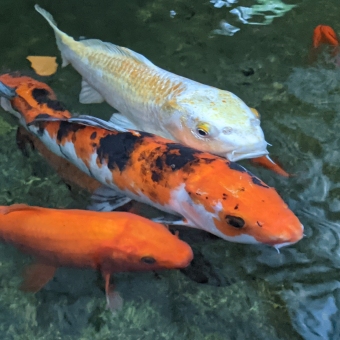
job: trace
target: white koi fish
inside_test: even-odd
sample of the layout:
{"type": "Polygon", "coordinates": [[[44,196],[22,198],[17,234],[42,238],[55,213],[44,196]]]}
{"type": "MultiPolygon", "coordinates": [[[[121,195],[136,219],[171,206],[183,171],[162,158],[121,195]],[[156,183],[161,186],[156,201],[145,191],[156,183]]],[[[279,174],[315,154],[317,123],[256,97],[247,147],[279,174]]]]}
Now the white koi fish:
{"type": "Polygon", "coordinates": [[[215,88],[174,74],[158,67],[143,56],[129,49],[95,39],[76,41],[71,37],[59,30],[51,15],[36,4],[35,9],[45,18],[54,30],[58,47],[61,52],[64,66],[71,64],[83,76],[80,103],[97,103],[105,101],[121,113],[112,115],[111,121],[116,126],[149,132],[181,143],[199,150],[212,153],[235,161],[246,158],[253,158],[268,155],[267,146],[257,112],[249,107],[233,93],[215,88]]]}

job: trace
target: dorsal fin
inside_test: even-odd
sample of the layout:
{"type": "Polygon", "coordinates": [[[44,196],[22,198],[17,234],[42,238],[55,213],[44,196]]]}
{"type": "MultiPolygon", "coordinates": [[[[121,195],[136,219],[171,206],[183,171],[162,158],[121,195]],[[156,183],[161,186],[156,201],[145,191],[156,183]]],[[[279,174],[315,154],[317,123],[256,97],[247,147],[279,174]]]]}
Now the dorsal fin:
{"type": "Polygon", "coordinates": [[[1,206],[0,209],[0,214],[1,214],[5,215],[15,211],[30,210],[40,210],[40,208],[38,207],[34,207],[24,204],[12,204],[14,205],[6,206],[1,206]]]}

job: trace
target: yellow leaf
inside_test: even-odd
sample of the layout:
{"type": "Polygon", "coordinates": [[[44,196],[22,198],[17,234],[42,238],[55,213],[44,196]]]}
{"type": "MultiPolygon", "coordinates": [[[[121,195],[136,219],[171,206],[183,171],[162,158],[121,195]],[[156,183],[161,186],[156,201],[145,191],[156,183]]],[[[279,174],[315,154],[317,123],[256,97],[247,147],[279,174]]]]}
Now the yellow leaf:
{"type": "Polygon", "coordinates": [[[28,56],[27,59],[31,62],[31,66],[39,76],[48,76],[53,74],[56,72],[58,65],[56,62],[56,57],[42,56],[28,56]]]}

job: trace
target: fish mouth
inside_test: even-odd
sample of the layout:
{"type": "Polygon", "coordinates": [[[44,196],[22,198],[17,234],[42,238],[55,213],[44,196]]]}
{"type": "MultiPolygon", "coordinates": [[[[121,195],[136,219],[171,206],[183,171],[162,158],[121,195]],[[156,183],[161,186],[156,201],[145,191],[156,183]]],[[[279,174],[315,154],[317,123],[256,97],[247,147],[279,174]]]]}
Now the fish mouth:
{"type": "Polygon", "coordinates": [[[304,227],[301,223],[301,232],[296,233],[295,237],[291,240],[289,241],[276,244],[273,245],[274,248],[279,252],[280,248],[295,244],[296,243],[300,241],[305,235],[303,234],[304,228],[304,227]]]}
{"type": "Polygon", "coordinates": [[[269,153],[266,148],[268,143],[265,142],[265,144],[261,143],[255,146],[252,146],[252,148],[246,147],[242,147],[227,153],[226,156],[227,159],[233,162],[237,161],[242,159],[255,158],[263,156],[270,154],[269,153]]]}

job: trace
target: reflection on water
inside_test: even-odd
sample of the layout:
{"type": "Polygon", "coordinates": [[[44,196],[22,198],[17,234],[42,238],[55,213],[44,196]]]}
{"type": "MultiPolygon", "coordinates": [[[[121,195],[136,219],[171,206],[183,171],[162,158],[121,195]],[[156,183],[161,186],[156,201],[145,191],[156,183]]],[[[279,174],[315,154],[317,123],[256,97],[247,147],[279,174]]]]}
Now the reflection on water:
{"type": "MultiPolygon", "coordinates": [[[[284,1],[297,6],[267,26],[242,25],[242,29],[233,36],[209,36],[231,8],[216,8],[208,1],[161,0],[147,1],[71,1],[53,2],[40,0],[38,4],[53,13],[60,27],[74,37],[98,38],[128,47],[144,55],[159,66],[178,74],[233,92],[261,113],[266,138],[273,146],[270,151],[273,158],[281,163],[293,176],[289,180],[244,162],[241,163],[277,189],[305,226],[305,238],[294,246],[282,249],[280,255],[273,248],[231,244],[196,230],[181,229],[180,235],[194,247],[195,259],[191,267],[181,272],[172,272],[116,275],[117,288],[125,302],[122,313],[114,318],[106,309],[101,277],[91,271],[60,269],[52,282],[36,295],[25,294],[19,291],[20,271],[31,259],[8,246],[0,246],[0,333],[2,339],[22,339],[24,334],[33,339],[111,339],[119,336],[129,339],[302,339],[338,339],[340,332],[339,314],[340,220],[340,113],[340,70],[321,58],[316,64],[309,64],[308,57],[314,27],[321,23],[330,25],[339,33],[338,0],[284,1]],[[251,68],[253,73],[242,72],[251,68]],[[177,14],[171,18],[170,11],[177,14]]],[[[17,202],[54,207],[85,207],[88,198],[85,193],[69,189],[36,153],[25,159],[15,146],[15,123],[1,110],[0,125],[0,205],[17,202]]],[[[17,70],[33,76],[25,57],[29,55],[57,55],[60,62],[52,31],[33,9],[34,1],[3,1],[0,14],[1,35],[1,72],[17,70]]],[[[106,105],[79,105],[80,76],[69,66],[44,79],[72,111],[108,118],[112,110],[106,105]]],[[[232,6],[251,6],[253,2],[240,0],[232,6]]]]}

